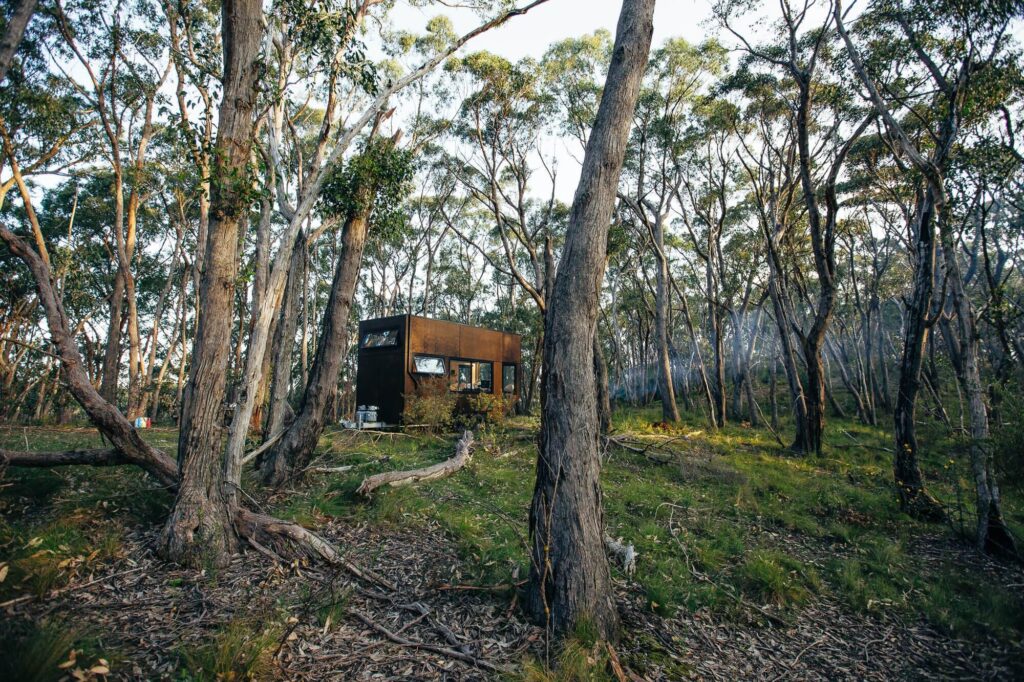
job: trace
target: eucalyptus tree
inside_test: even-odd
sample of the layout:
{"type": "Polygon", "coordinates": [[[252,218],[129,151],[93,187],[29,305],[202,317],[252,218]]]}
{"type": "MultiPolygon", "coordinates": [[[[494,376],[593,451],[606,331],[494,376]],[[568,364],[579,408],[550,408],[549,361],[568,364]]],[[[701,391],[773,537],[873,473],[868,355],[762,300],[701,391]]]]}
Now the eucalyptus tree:
{"type": "MultiPolygon", "coordinates": [[[[50,220],[52,191],[40,200],[33,188],[35,178],[66,171],[90,153],[90,133],[95,124],[82,97],[62,75],[51,72],[47,54],[56,41],[52,17],[40,15],[29,23],[30,17],[11,16],[3,47],[10,50],[0,101],[0,224],[15,226],[8,234],[13,238],[28,234],[45,264],[56,271],[55,287],[68,290],[76,302],[73,324],[80,332],[96,313],[93,302],[104,295],[98,280],[84,281],[75,274],[75,257],[88,253],[90,263],[107,255],[98,250],[77,247],[73,222],[50,220]]],[[[0,368],[4,376],[5,412],[11,416],[20,412],[28,396],[52,374],[55,386],[57,369],[50,356],[36,350],[42,316],[32,277],[15,265],[19,254],[4,250],[5,310],[0,318],[4,331],[0,347],[0,368]]],[[[27,2],[14,9],[30,9],[27,2]]]]}
{"type": "MultiPolygon", "coordinates": [[[[702,98],[696,103],[690,121],[679,142],[679,154],[675,162],[679,179],[674,189],[679,206],[678,211],[694,252],[704,266],[704,292],[708,341],[711,347],[713,363],[711,390],[713,420],[721,427],[728,417],[726,378],[727,355],[725,349],[727,335],[726,318],[732,328],[735,393],[741,390],[746,372],[742,369],[744,331],[747,326],[746,313],[754,293],[753,280],[759,265],[756,248],[750,257],[744,257],[742,229],[745,217],[742,189],[745,177],[734,159],[737,144],[732,126],[736,113],[734,103],[711,95],[702,98]],[[736,257],[727,260],[730,250],[736,257]]],[[[752,353],[752,335],[748,347],[752,353]]]]}
{"type": "MultiPolygon", "coordinates": [[[[229,431],[225,474],[230,487],[237,488],[240,484],[244,448],[265,364],[264,360],[271,324],[286,283],[290,259],[299,235],[322,196],[327,180],[341,165],[349,149],[371,121],[380,119],[391,96],[423,78],[472,38],[546,1],[537,0],[523,7],[510,8],[458,38],[402,76],[379,84],[377,72],[365,58],[357,32],[370,10],[381,4],[377,0],[364,0],[356,5],[340,5],[327,14],[308,12],[301,4],[289,5],[272,22],[268,34],[277,75],[277,88],[268,106],[266,133],[269,161],[273,168],[276,208],[288,224],[280,236],[267,281],[267,291],[253,325],[241,380],[243,391],[229,431]],[[291,135],[289,148],[283,146],[294,114],[306,107],[305,100],[297,97],[291,79],[295,71],[321,78],[327,94],[321,126],[308,154],[302,154],[302,141],[291,135]],[[354,120],[348,125],[342,124],[351,118],[341,118],[348,110],[354,120]]],[[[335,222],[341,219],[333,215],[324,222],[335,222]]],[[[323,224],[310,237],[326,228],[323,224]]]]}
{"type": "Polygon", "coordinates": [[[227,564],[237,545],[234,527],[236,507],[234,493],[223,485],[222,425],[230,347],[239,229],[249,206],[249,182],[247,170],[252,146],[258,90],[257,73],[264,33],[262,3],[257,0],[227,0],[222,9],[224,57],[222,77],[223,97],[219,108],[215,152],[213,156],[209,225],[205,243],[197,245],[205,252],[198,296],[202,313],[196,329],[188,382],[182,405],[178,449],[180,481],[175,502],[160,538],[161,552],[168,558],[188,565],[227,564]]]}
{"type": "Polygon", "coordinates": [[[587,143],[580,180],[569,219],[563,253],[551,292],[545,324],[542,418],[536,482],[530,513],[531,567],[526,608],[552,631],[563,635],[586,622],[602,637],[612,639],[619,628],[605,550],[599,475],[600,471],[598,410],[593,367],[593,350],[600,288],[606,262],[607,238],[633,113],[647,63],[653,29],[654,0],[625,0],[618,22],[615,45],[601,102],[587,143]]]}
{"type": "Polygon", "coordinates": [[[926,518],[940,516],[942,511],[925,491],[918,463],[914,411],[924,348],[933,307],[937,228],[945,272],[945,283],[957,321],[958,356],[955,360],[958,381],[967,399],[971,439],[969,451],[975,481],[977,517],[976,543],[982,550],[1015,553],[1014,542],[1003,518],[989,441],[989,423],[981,372],[976,312],[968,295],[953,230],[953,210],[956,198],[950,196],[948,176],[965,132],[1002,114],[998,105],[1014,86],[999,76],[1007,59],[1013,59],[1007,29],[1020,12],[1012,3],[980,3],[968,5],[938,1],[905,6],[899,2],[880,2],[858,21],[858,30],[878,40],[882,54],[866,57],[845,26],[842,5],[837,2],[832,13],[858,78],[867,92],[867,97],[883,121],[895,152],[920,175],[923,188],[915,213],[916,228],[914,290],[907,312],[908,317],[895,419],[895,479],[901,507],[926,518]],[[893,61],[904,67],[906,54],[914,54],[915,86],[896,99],[888,88],[893,61]]]}
{"type": "Polygon", "coordinates": [[[694,47],[681,39],[672,39],[653,52],[645,89],[640,96],[635,117],[636,121],[625,165],[625,186],[620,192],[620,197],[642,227],[641,238],[650,243],[656,261],[654,313],[657,349],[656,362],[663,420],[679,421],[669,348],[670,342],[669,318],[671,293],[670,268],[666,244],[666,234],[681,175],[676,159],[680,149],[684,126],[696,96],[707,84],[707,79],[723,68],[724,54],[714,42],[694,47]]]}
{"type": "MultiPolygon", "coordinates": [[[[794,234],[800,218],[796,144],[790,109],[780,94],[785,87],[775,75],[747,78],[748,72],[742,71],[726,85],[741,91],[743,108],[732,124],[739,146],[736,158],[743,170],[749,198],[759,230],[764,240],[767,265],[766,290],[771,303],[781,362],[786,376],[792,416],[798,434],[807,430],[808,408],[795,332],[798,320],[791,293],[797,278],[795,265],[799,254],[794,234]]],[[[774,383],[770,397],[775,400],[774,383]]],[[[774,367],[771,378],[774,382],[774,367]]]]}
{"type": "Polygon", "coordinates": [[[410,152],[395,148],[396,138],[376,140],[371,137],[365,150],[328,181],[322,212],[343,215],[341,250],[335,269],[316,353],[297,414],[270,455],[264,459],[262,468],[264,483],[278,485],[292,477],[294,471],[307,466],[324,427],[327,409],[335,400],[341,362],[347,347],[350,312],[368,232],[372,225],[376,239],[400,232],[405,219],[401,204],[410,187],[412,164],[410,152]]]}
{"type": "MultiPolygon", "coordinates": [[[[476,249],[498,275],[515,283],[531,301],[541,322],[536,328],[541,331],[554,278],[565,210],[555,197],[556,167],[541,151],[551,115],[551,95],[545,86],[542,72],[533,60],[527,59],[515,64],[491,53],[477,52],[459,60],[448,70],[464,80],[468,91],[452,124],[452,135],[458,146],[447,156],[450,172],[468,198],[488,216],[493,226],[483,244],[469,237],[456,221],[447,222],[453,232],[476,249]]],[[[530,410],[539,363],[531,364],[530,383],[524,398],[524,411],[530,410]]],[[[534,340],[538,349],[544,341],[540,335],[534,340]]]]}
{"type": "Polygon", "coordinates": [[[612,49],[612,34],[606,30],[600,29],[591,34],[568,38],[553,44],[546,50],[539,63],[540,74],[544,84],[544,89],[558,113],[556,120],[560,132],[574,140],[582,151],[585,147],[600,99],[602,88],[601,78],[607,71],[612,49]]]}
{"type": "Polygon", "coordinates": [[[138,213],[149,192],[146,186],[147,152],[156,129],[156,118],[161,89],[171,70],[171,61],[158,35],[160,24],[152,18],[156,8],[147,4],[130,8],[122,3],[80,3],[56,4],[55,24],[63,41],[53,47],[70,62],[76,62],[77,68],[65,71],[70,84],[88,104],[96,119],[103,156],[110,167],[113,202],[112,229],[117,267],[110,300],[107,340],[101,393],[108,401],[116,402],[121,353],[122,323],[126,326],[129,352],[127,416],[132,419],[140,410],[142,398],[143,357],[135,277],[132,266],[138,240],[138,213]]]}
{"type": "Polygon", "coordinates": [[[755,46],[731,24],[744,9],[743,4],[727,0],[716,5],[715,12],[721,25],[739,40],[747,55],[745,67],[756,71],[763,68],[781,79],[784,102],[789,112],[797,156],[796,173],[799,180],[803,211],[813,258],[817,292],[798,291],[809,322],[806,327],[793,327],[800,340],[808,388],[803,395],[805,416],[797,421],[797,434],[791,449],[801,453],[821,453],[826,403],[826,376],[822,353],[835,305],[836,289],[836,239],[840,208],[836,188],[839,175],[850,149],[871,122],[874,114],[863,115],[843,82],[841,69],[837,68],[835,30],[829,13],[820,26],[812,24],[815,5],[809,2],[795,6],[787,0],[780,1],[781,17],[778,42],[755,46]]]}

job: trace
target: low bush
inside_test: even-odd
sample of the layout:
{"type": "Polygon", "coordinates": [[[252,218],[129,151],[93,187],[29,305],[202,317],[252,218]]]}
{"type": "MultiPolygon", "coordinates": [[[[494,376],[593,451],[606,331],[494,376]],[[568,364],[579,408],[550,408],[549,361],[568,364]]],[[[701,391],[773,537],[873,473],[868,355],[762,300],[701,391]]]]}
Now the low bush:
{"type": "Polygon", "coordinates": [[[469,417],[474,421],[481,423],[493,425],[500,425],[504,423],[511,409],[511,402],[500,394],[481,393],[470,395],[466,402],[466,407],[469,417]]]}
{"type": "Polygon", "coordinates": [[[445,378],[431,378],[420,381],[416,389],[412,393],[405,396],[405,408],[403,416],[403,420],[406,425],[415,425],[420,426],[433,433],[441,432],[449,429],[454,421],[457,402],[457,395],[450,391],[445,378]]]}

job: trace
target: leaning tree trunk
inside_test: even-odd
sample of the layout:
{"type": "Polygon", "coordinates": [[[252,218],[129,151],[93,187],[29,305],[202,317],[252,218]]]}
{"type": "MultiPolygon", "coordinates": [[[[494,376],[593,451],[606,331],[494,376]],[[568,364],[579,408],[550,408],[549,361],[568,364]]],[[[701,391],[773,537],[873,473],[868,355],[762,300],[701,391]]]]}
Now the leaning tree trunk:
{"type": "MultiPolygon", "coordinates": [[[[56,349],[69,390],[101,433],[109,439],[114,448],[101,457],[106,463],[125,462],[139,465],[165,486],[172,487],[177,484],[177,473],[173,460],[144,441],[126,418],[109,402],[102,397],[90,380],[70,327],[62,302],[53,289],[51,272],[46,262],[27,242],[0,224],[0,237],[7,245],[11,252],[25,263],[32,273],[50,332],[51,341],[56,349]]],[[[35,466],[49,466],[44,460],[53,460],[53,453],[22,453],[20,464],[26,467],[26,461],[37,457],[35,466]]],[[[60,458],[60,464],[86,463],[97,464],[95,452],[80,459],[66,455],[60,458]]],[[[4,451],[0,450],[0,459],[14,463],[4,451]]]]}
{"type": "Polygon", "coordinates": [[[226,565],[237,543],[232,524],[234,511],[223,485],[224,402],[231,341],[239,224],[248,208],[249,181],[247,170],[253,138],[259,50],[263,33],[262,3],[258,0],[224,0],[222,7],[222,33],[224,56],[224,91],[220,109],[212,179],[210,222],[204,254],[199,296],[202,313],[195,336],[189,380],[183,403],[178,448],[180,485],[175,503],[160,539],[160,552],[167,558],[190,566],[226,565]]]}
{"type": "Polygon", "coordinates": [[[595,333],[599,292],[604,272],[607,236],[634,108],[647,62],[651,40],[654,0],[624,0],[607,80],[586,150],[580,179],[569,220],[564,249],[549,302],[545,333],[541,433],[534,494],[530,512],[530,529],[532,564],[525,607],[552,632],[565,633],[586,621],[602,637],[613,638],[618,632],[618,619],[611,587],[609,564],[605,553],[600,485],[599,432],[593,359],[593,337],[595,333]]]}
{"type": "Polygon", "coordinates": [[[338,376],[347,344],[349,314],[358,278],[367,232],[371,201],[363,200],[361,208],[347,219],[342,236],[342,251],[335,272],[314,361],[299,410],[296,417],[273,450],[262,462],[262,476],[265,484],[279,486],[308,465],[324,427],[327,407],[332,404],[337,393],[338,376]]]}

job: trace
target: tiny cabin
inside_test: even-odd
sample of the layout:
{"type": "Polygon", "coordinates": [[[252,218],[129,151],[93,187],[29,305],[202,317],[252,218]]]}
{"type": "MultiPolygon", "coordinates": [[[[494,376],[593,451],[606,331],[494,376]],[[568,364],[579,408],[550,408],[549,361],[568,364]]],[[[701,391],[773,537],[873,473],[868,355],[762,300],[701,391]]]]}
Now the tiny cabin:
{"type": "Polygon", "coordinates": [[[356,394],[357,406],[376,406],[376,420],[388,424],[400,424],[405,406],[405,396],[412,394],[424,380],[446,377],[451,392],[503,394],[512,402],[519,398],[521,382],[521,336],[516,334],[412,315],[400,315],[360,321],[356,394]]]}

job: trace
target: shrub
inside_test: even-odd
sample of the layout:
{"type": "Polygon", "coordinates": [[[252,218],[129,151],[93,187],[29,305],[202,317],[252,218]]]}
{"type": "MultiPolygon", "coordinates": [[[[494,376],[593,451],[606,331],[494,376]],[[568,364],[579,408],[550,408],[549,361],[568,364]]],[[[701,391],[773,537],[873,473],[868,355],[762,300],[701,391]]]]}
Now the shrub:
{"type": "Polygon", "coordinates": [[[403,416],[404,423],[408,425],[421,425],[431,432],[439,432],[449,429],[453,423],[457,399],[457,395],[449,391],[447,383],[444,378],[423,379],[412,393],[405,396],[405,408],[403,416]]]}
{"type": "Polygon", "coordinates": [[[496,425],[500,425],[504,423],[510,411],[511,401],[505,399],[504,395],[498,394],[480,393],[469,396],[466,403],[467,409],[471,417],[482,423],[496,425]]]}

